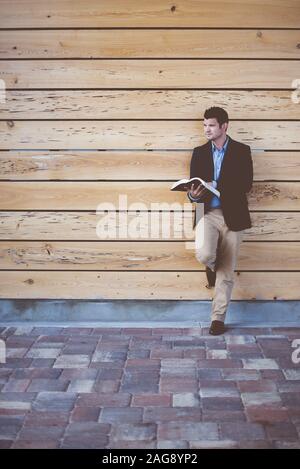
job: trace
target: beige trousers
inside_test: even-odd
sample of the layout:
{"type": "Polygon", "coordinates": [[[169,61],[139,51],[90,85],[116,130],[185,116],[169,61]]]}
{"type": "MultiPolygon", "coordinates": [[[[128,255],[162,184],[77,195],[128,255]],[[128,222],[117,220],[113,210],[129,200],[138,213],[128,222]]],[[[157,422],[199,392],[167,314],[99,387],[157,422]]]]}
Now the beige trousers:
{"type": "Polygon", "coordinates": [[[214,208],[205,214],[203,223],[204,235],[204,240],[202,246],[198,249],[196,248],[195,254],[198,261],[204,264],[216,272],[216,276],[215,293],[212,304],[212,311],[211,320],[225,321],[226,310],[229,304],[234,283],[234,272],[236,265],[238,255],[239,247],[242,241],[244,230],[238,231],[231,231],[227,226],[224,220],[223,213],[221,208],[214,208]]]}

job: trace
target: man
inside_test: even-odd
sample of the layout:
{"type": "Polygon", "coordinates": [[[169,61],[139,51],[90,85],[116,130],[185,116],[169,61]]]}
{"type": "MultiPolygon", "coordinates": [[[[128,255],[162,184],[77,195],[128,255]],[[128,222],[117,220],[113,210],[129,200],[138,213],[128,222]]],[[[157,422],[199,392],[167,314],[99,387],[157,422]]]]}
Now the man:
{"type": "MultiPolygon", "coordinates": [[[[220,193],[220,198],[205,189],[205,199],[200,195],[203,190],[203,186],[193,186],[187,193],[191,202],[204,203],[204,241],[201,248],[197,249],[195,254],[197,259],[206,266],[206,274],[209,288],[215,287],[215,293],[212,305],[212,319],[209,332],[213,335],[223,334],[226,330],[224,326],[226,311],[230,301],[234,282],[234,272],[236,265],[239,247],[245,230],[252,227],[246,193],[251,190],[253,181],[253,166],[250,147],[234,140],[226,134],[228,127],[229,120],[227,112],[219,107],[211,107],[204,112],[204,131],[208,142],[201,146],[194,148],[190,168],[190,178],[199,177],[213,185],[220,193]]],[[[196,215],[195,213],[194,228],[196,223],[196,215]]]]}

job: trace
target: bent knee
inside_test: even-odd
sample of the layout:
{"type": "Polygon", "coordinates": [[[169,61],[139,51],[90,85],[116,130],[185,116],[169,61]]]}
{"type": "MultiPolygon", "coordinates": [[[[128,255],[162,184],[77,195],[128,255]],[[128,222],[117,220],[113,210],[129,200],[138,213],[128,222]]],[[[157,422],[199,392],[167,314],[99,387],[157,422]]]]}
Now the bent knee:
{"type": "Polygon", "coordinates": [[[215,260],[215,256],[212,255],[198,250],[198,251],[195,252],[195,256],[197,260],[201,263],[205,265],[210,265],[214,264],[215,260]]]}

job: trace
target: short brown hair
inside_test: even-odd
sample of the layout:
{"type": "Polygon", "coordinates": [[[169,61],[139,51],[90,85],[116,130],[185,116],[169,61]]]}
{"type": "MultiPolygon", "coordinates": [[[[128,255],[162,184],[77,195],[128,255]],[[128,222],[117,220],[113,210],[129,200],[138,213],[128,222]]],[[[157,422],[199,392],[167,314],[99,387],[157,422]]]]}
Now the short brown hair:
{"type": "Polygon", "coordinates": [[[204,116],[205,119],[214,118],[218,121],[220,127],[223,123],[225,123],[229,122],[229,120],[228,113],[223,109],[224,108],[213,106],[215,107],[211,107],[205,111],[204,116]]]}

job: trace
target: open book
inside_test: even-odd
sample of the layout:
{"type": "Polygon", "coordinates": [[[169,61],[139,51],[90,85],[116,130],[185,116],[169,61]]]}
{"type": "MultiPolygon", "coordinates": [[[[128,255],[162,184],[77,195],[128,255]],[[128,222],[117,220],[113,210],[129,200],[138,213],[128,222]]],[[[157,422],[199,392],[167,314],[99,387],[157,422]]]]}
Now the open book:
{"type": "MultiPolygon", "coordinates": [[[[210,191],[215,195],[219,197],[220,197],[220,192],[212,186],[210,185],[205,181],[198,177],[193,177],[195,178],[187,179],[182,179],[174,183],[171,188],[172,191],[187,191],[187,189],[191,189],[192,184],[194,184],[194,188],[195,188],[200,184],[204,185],[203,190],[203,196],[206,191],[206,189],[210,191]]],[[[202,193],[200,193],[199,197],[201,197],[202,193]]]]}

